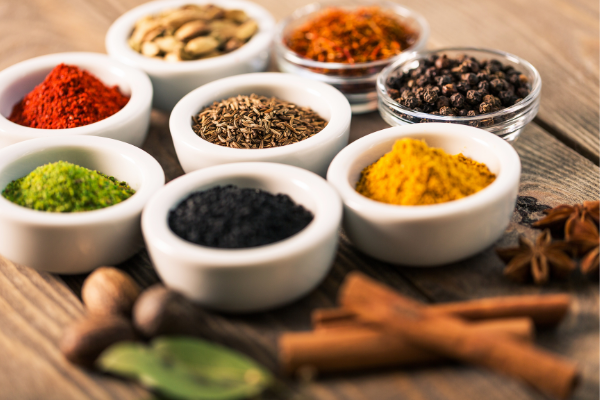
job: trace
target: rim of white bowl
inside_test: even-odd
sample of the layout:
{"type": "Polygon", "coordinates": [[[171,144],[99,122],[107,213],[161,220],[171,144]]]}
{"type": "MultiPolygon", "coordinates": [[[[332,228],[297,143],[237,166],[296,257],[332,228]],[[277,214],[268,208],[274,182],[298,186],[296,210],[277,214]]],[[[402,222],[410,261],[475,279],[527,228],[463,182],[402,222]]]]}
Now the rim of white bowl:
{"type": "Polygon", "coordinates": [[[192,172],[182,176],[168,183],[149,201],[142,214],[142,229],[148,248],[150,243],[165,253],[170,253],[174,258],[183,259],[191,263],[197,263],[201,260],[214,266],[195,266],[198,268],[231,268],[242,267],[259,262],[269,263],[283,257],[290,257],[304,252],[306,248],[326,239],[332,229],[336,232],[342,216],[342,202],[335,190],[321,177],[309,171],[297,167],[281,164],[261,162],[248,162],[217,165],[192,172]],[[197,191],[197,187],[210,182],[216,187],[221,179],[258,176],[281,180],[297,180],[308,189],[316,205],[317,211],[313,212],[314,218],[307,227],[289,238],[270,244],[253,248],[230,249],[213,248],[192,243],[177,236],[168,226],[168,213],[188,195],[197,191]]]}
{"type": "MultiPolygon", "coordinates": [[[[118,140],[108,138],[92,136],[60,136],[49,138],[41,138],[24,141],[0,149],[0,176],[9,165],[16,162],[22,157],[36,152],[53,148],[80,148],[94,151],[99,154],[106,153],[113,154],[117,153],[133,161],[142,178],[140,186],[134,195],[120,203],[98,210],[73,213],[56,213],[29,209],[11,202],[0,195],[0,214],[5,219],[31,223],[42,226],[78,226],[99,223],[103,223],[131,216],[140,212],[154,193],[164,185],[165,179],[164,171],[156,159],[146,152],[135,146],[118,140]]],[[[0,188],[0,193],[5,189],[0,188]]]]}
{"type": "MultiPolygon", "coordinates": [[[[267,157],[277,157],[290,155],[296,152],[322,145],[326,142],[335,138],[350,125],[352,112],[348,101],[342,93],[330,85],[291,74],[284,73],[268,72],[237,75],[220,79],[204,85],[190,92],[179,101],[171,113],[169,124],[171,135],[190,147],[203,152],[208,151],[217,156],[233,158],[237,155],[245,161],[260,161],[267,157]],[[215,93],[223,93],[237,88],[241,94],[249,86],[284,88],[290,91],[294,90],[305,91],[323,98],[330,108],[330,117],[327,125],[324,129],[308,139],[298,142],[279,147],[262,149],[238,149],[221,146],[208,142],[197,135],[192,129],[191,118],[202,108],[211,104],[215,99],[215,93]]],[[[220,101],[224,98],[217,96],[220,101]]],[[[261,95],[257,90],[256,94],[261,95]]]]}
{"type": "Polygon", "coordinates": [[[337,190],[346,206],[377,218],[412,220],[432,219],[451,214],[467,214],[475,208],[489,203],[502,194],[514,187],[515,181],[519,182],[521,168],[520,159],[517,153],[511,145],[497,136],[482,129],[466,126],[441,123],[427,123],[393,127],[375,132],[357,140],[342,150],[334,159],[330,165],[327,175],[327,179],[337,190]],[[464,198],[444,203],[429,205],[409,206],[393,205],[373,200],[358,193],[349,181],[349,169],[357,158],[370,148],[393,138],[416,137],[426,138],[428,136],[449,136],[457,140],[467,140],[476,142],[491,149],[499,161],[500,169],[495,180],[490,185],[478,192],[464,198]]]}
{"type": "Polygon", "coordinates": [[[144,72],[126,65],[104,54],[88,52],[68,52],[51,54],[33,58],[16,64],[0,72],[0,91],[3,91],[16,80],[41,70],[52,69],[61,63],[78,66],[80,69],[87,70],[90,65],[97,70],[99,66],[120,77],[120,81],[129,86],[131,92],[129,101],[123,108],[114,114],[100,121],[80,127],[61,129],[40,129],[23,126],[10,121],[7,116],[0,114],[0,135],[16,137],[21,139],[67,135],[92,135],[96,132],[107,128],[126,124],[133,116],[141,113],[149,107],[152,100],[153,90],[150,79],[144,72]]]}
{"type": "Polygon", "coordinates": [[[252,58],[257,54],[270,46],[275,28],[275,21],[271,14],[264,8],[252,2],[241,0],[160,0],[146,3],[132,9],[121,15],[110,27],[106,35],[105,44],[108,54],[127,64],[144,70],[154,75],[168,74],[180,72],[200,72],[204,70],[219,69],[226,65],[239,63],[252,58]],[[173,63],[147,57],[131,49],[127,41],[135,24],[140,18],[158,13],[166,9],[179,7],[188,4],[213,4],[228,9],[241,9],[259,24],[259,31],[245,44],[235,51],[216,57],[205,59],[173,63]]]}

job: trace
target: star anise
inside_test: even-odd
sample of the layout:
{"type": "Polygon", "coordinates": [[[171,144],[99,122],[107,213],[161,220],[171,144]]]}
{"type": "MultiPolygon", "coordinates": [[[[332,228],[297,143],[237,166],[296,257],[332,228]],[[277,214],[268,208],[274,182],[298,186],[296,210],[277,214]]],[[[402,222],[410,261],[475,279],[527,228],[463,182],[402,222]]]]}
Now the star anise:
{"type": "Polygon", "coordinates": [[[543,229],[550,228],[555,237],[563,237],[564,233],[564,229],[568,220],[576,218],[585,211],[588,218],[598,224],[599,220],[599,201],[584,201],[583,204],[569,205],[563,204],[549,210],[545,210],[543,211],[547,216],[531,224],[533,228],[543,229]]]}
{"type": "Polygon", "coordinates": [[[518,282],[526,282],[532,279],[535,284],[541,285],[547,283],[551,277],[562,278],[566,278],[576,266],[575,262],[565,252],[568,248],[568,244],[561,241],[552,242],[550,231],[546,229],[539,235],[534,243],[530,240],[524,237],[519,237],[519,246],[514,248],[496,249],[498,256],[508,264],[504,271],[504,275],[518,282]]]}
{"type": "Polygon", "coordinates": [[[594,217],[588,215],[588,211],[585,210],[575,218],[570,218],[565,227],[565,235],[567,243],[574,249],[575,253],[582,256],[580,263],[580,267],[583,274],[593,279],[599,278],[599,256],[600,237],[597,222],[594,221],[594,217]]]}

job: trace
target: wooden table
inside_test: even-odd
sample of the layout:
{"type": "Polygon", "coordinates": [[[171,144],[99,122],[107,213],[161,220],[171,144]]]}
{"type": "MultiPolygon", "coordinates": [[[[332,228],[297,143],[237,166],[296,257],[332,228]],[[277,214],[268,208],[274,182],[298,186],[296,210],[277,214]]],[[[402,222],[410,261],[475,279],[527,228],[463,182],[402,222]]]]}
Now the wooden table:
{"type": "MultiPolygon", "coordinates": [[[[599,198],[598,44],[598,2],[591,0],[542,0],[468,1],[404,0],[403,4],[423,14],[431,25],[430,49],[445,46],[479,46],[499,49],[522,56],[539,69],[543,80],[541,107],[537,118],[529,124],[515,146],[521,158],[523,170],[519,195],[535,197],[539,203],[552,206],[599,198]]],[[[276,338],[283,331],[309,329],[309,312],[314,308],[333,305],[339,285],[348,271],[360,270],[393,286],[403,293],[425,302],[441,302],[499,295],[565,292],[574,295],[572,310],[557,330],[539,333],[538,342],[544,347],[577,361],[583,372],[583,380],[573,399],[598,399],[599,383],[598,286],[579,277],[542,288],[512,284],[502,277],[503,265],[491,249],[462,262],[434,269],[400,268],[377,261],[358,252],[342,235],[336,261],[324,282],[302,300],[284,308],[251,316],[235,317],[205,312],[205,322],[220,341],[246,353],[276,371],[276,338]]],[[[63,327],[84,315],[79,293],[84,276],[57,276],[14,264],[0,257],[0,400],[41,399],[127,399],[150,398],[149,394],[139,386],[77,368],[64,360],[57,347],[63,327]]],[[[367,373],[327,377],[308,383],[285,381],[287,389],[270,397],[329,400],[442,399],[540,399],[544,397],[525,385],[486,370],[460,365],[415,369],[389,369],[367,373]]],[[[43,54],[68,51],[104,51],[104,36],[109,26],[118,16],[144,0],[5,0],[0,5],[0,68],[43,54]]],[[[160,161],[169,180],[182,174],[169,135],[167,115],[153,111],[151,131],[144,148],[160,161]]],[[[120,266],[145,287],[158,281],[147,253],[143,251],[120,266]]],[[[353,117],[351,136],[353,140],[387,126],[376,112],[353,117]]],[[[519,233],[532,237],[537,233],[522,223],[520,213],[515,213],[511,224],[497,244],[503,246],[515,244],[519,233]]],[[[308,0],[259,0],[278,20],[308,0]]]]}

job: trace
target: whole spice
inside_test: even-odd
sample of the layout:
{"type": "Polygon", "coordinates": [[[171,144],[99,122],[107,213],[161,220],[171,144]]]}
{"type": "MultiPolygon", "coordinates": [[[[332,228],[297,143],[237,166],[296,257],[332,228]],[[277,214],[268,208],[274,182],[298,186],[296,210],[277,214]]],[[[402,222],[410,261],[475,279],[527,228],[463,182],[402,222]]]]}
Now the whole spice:
{"type": "Polygon", "coordinates": [[[38,167],[29,174],[8,184],[2,194],[6,199],[21,206],[36,210],[52,212],[77,212],[95,210],[111,206],[126,200],[136,192],[124,182],[120,182],[114,178],[92,170],[63,161],[59,161],[38,167]]]}
{"type": "Polygon", "coordinates": [[[226,147],[244,149],[257,149],[279,147],[304,140],[316,134],[325,128],[327,122],[311,109],[306,107],[301,107],[289,102],[274,97],[270,98],[253,94],[249,96],[240,95],[216,102],[205,108],[196,116],[192,116],[192,128],[197,135],[211,143],[226,147]]]}
{"type": "Polygon", "coordinates": [[[390,204],[403,205],[423,205],[441,203],[459,199],[468,196],[481,190],[493,182],[496,178],[485,165],[474,161],[460,154],[450,156],[441,149],[429,148],[424,141],[405,138],[396,141],[391,152],[387,153],[377,161],[364,169],[356,186],[357,192],[374,200],[390,204]]]}
{"type": "Polygon", "coordinates": [[[577,219],[585,211],[585,218],[590,220],[597,225],[600,221],[599,210],[600,201],[584,201],[582,205],[578,204],[573,205],[563,204],[548,210],[543,211],[547,216],[531,224],[533,228],[544,229],[549,228],[554,236],[559,237],[563,237],[565,232],[564,231],[565,226],[570,219],[577,219]]]}
{"type": "Polygon", "coordinates": [[[380,330],[405,340],[412,345],[439,355],[485,367],[519,379],[531,385],[546,395],[562,399],[568,398],[579,382],[579,371],[574,363],[526,343],[498,335],[482,335],[475,330],[473,326],[457,317],[429,312],[427,307],[397,293],[390,288],[376,282],[357,272],[348,275],[339,292],[339,304],[357,314],[361,321],[377,326],[380,330]]]}
{"type": "Polygon", "coordinates": [[[99,358],[96,364],[101,371],[137,381],[147,387],[158,393],[160,398],[183,400],[236,400],[260,397],[260,393],[273,383],[274,379],[270,372],[250,358],[231,349],[198,338],[180,337],[162,337],[154,340],[148,345],[141,343],[119,343],[107,349],[99,358]]]}
{"type": "Polygon", "coordinates": [[[294,29],[284,40],[285,44],[293,51],[306,58],[322,62],[345,63],[353,64],[380,60],[392,57],[411,46],[416,40],[417,36],[398,15],[375,6],[361,7],[351,10],[330,7],[321,11],[302,25],[294,29]]]}
{"type": "MultiPolygon", "coordinates": [[[[523,317],[530,319],[539,327],[554,327],[562,321],[569,308],[571,300],[570,296],[566,294],[551,294],[547,295],[531,295],[498,297],[486,298],[455,302],[432,304],[428,306],[428,312],[452,315],[471,321],[475,321],[491,319],[511,319],[523,317]]],[[[327,326],[337,323],[355,324],[357,315],[349,310],[342,308],[315,309],[310,317],[314,327],[327,326]]]]}
{"type": "Polygon", "coordinates": [[[97,358],[106,348],[115,343],[122,341],[128,341],[135,340],[135,334],[131,323],[127,320],[119,316],[113,315],[105,315],[103,316],[92,316],[76,322],[68,327],[64,332],[59,344],[59,347],[64,356],[70,361],[75,364],[87,367],[91,367],[97,358]]]}
{"type": "Polygon", "coordinates": [[[13,108],[8,120],[21,125],[41,129],[61,129],[78,127],[94,123],[109,117],[123,108],[130,99],[122,94],[117,86],[108,87],[93,75],[75,66],[60,64],[53,69],[47,77],[18,103],[13,108]]]}
{"type": "Polygon", "coordinates": [[[134,325],[137,331],[147,338],[151,338],[164,335],[180,335],[205,336],[206,328],[202,323],[202,317],[198,309],[189,300],[179,293],[168,289],[162,285],[157,284],[143,291],[136,301],[133,310],[132,316],[134,325]]]}
{"type": "Polygon", "coordinates": [[[168,215],[168,224],[172,231],[180,237],[190,242],[204,246],[222,248],[245,248],[266,245],[283,240],[301,231],[313,220],[313,214],[302,206],[295,203],[289,196],[282,194],[275,195],[258,189],[239,188],[232,185],[215,187],[204,191],[193,193],[176,206],[168,215]]]}
{"type": "Polygon", "coordinates": [[[125,317],[129,317],[134,303],[140,292],[140,288],[136,282],[126,273],[114,267],[99,267],[86,278],[81,289],[81,295],[83,302],[90,313],[98,315],[120,315],[125,317]]]}
{"type": "Polygon", "coordinates": [[[518,282],[525,282],[530,280],[539,285],[547,283],[550,279],[550,277],[563,278],[567,277],[575,268],[576,264],[566,252],[569,248],[568,244],[564,242],[552,242],[552,238],[549,230],[546,230],[539,235],[534,243],[523,236],[519,237],[519,246],[514,248],[496,249],[496,252],[502,260],[508,263],[504,271],[505,275],[518,282]]]}
{"type": "MultiPolygon", "coordinates": [[[[367,324],[358,321],[353,324],[343,325],[334,325],[330,327],[320,327],[312,332],[291,332],[282,334],[279,338],[279,360],[283,370],[289,374],[308,366],[315,369],[319,372],[332,372],[384,367],[385,366],[410,366],[436,363],[443,361],[443,357],[431,352],[426,351],[412,345],[402,338],[385,332],[367,324]]],[[[531,341],[534,335],[532,321],[527,318],[512,318],[472,323],[472,328],[482,335],[506,335],[518,340],[531,341]]]]}
{"type": "MultiPolygon", "coordinates": [[[[481,60],[465,55],[456,59],[448,57],[444,54],[440,56],[435,54],[420,61],[419,65],[406,71],[400,71],[387,80],[387,93],[399,104],[411,110],[436,115],[468,117],[495,112],[518,103],[529,94],[531,88],[527,77],[510,65],[504,65],[496,60],[481,60]]],[[[425,118],[419,122],[428,122],[425,118]]]]}
{"type": "Polygon", "coordinates": [[[188,4],[176,9],[170,9],[154,16],[147,16],[138,20],[128,42],[131,48],[145,56],[162,59],[169,62],[176,62],[203,59],[217,56],[231,52],[239,48],[249,41],[258,31],[259,27],[256,21],[250,19],[244,11],[235,9],[227,10],[212,4],[188,4]]]}

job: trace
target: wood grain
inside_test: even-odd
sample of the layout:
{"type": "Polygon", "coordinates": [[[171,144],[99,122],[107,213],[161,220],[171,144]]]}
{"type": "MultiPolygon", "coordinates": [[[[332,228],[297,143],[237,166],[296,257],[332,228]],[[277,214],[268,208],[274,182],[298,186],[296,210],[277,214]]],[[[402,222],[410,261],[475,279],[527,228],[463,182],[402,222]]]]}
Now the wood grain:
{"type": "MultiPolygon", "coordinates": [[[[404,4],[426,15],[432,27],[431,46],[470,45],[498,48],[517,54],[532,62],[540,71],[545,82],[538,124],[530,123],[516,145],[523,167],[520,195],[536,196],[540,203],[553,205],[598,197],[599,167],[563,144],[567,144],[592,160],[598,155],[598,3],[587,0],[565,1],[551,0],[459,1],[442,4],[433,0],[405,0],[404,4]]],[[[205,311],[202,320],[211,330],[210,338],[242,351],[276,372],[276,338],[282,331],[309,329],[311,309],[334,305],[339,284],[350,270],[360,270],[397,288],[400,292],[425,302],[439,302],[497,295],[546,292],[569,292],[576,298],[572,311],[565,322],[555,331],[541,332],[539,340],[543,346],[578,361],[583,368],[584,380],[573,398],[579,400],[598,399],[598,287],[579,277],[541,289],[509,283],[501,275],[502,265],[491,249],[462,262],[434,269],[403,268],[379,262],[358,252],[342,233],[338,254],[328,276],[312,293],[292,305],[269,312],[248,316],[230,316],[205,311]]],[[[0,400],[30,399],[137,399],[148,397],[148,393],[136,385],[82,370],[67,363],[58,352],[57,342],[65,326],[83,314],[79,293],[84,276],[58,276],[35,271],[0,258],[0,400]]],[[[296,381],[284,381],[281,389],[266,397],[327,400],[406,399],[414,400],[543,399],[541,395],[519,383],[483,370],[456,365],[443,367],[403,370],[384,370],[363,374],[331,376],[303,384],[296,381]]],[[[0,69],[34,56],[61,51],[104,51],[104,35],[111,21],[143,0],[9,0],[0,3],[0,34],[0,69]]],[[[153,111],[150,135],[143,148],[161,163],[169,181],[182,174],[168,131],[168,116],[153,111]]],[[[143,251],[120,266],[145,287],[159,281],[147,253],[143,251]]],[[[353,118],[351,133],[352,140],[387,126],[375,112],[353,118]]],[[[258,0],[279,19],[309,0],[258,0]]],[[[519,234],[534,235],[534,231],[521,223],[516,212],[511,223],[498,245],[514,245],[519,234]]]]}

